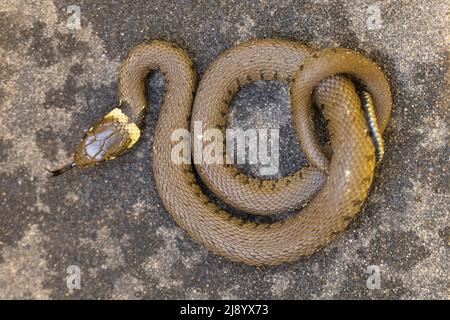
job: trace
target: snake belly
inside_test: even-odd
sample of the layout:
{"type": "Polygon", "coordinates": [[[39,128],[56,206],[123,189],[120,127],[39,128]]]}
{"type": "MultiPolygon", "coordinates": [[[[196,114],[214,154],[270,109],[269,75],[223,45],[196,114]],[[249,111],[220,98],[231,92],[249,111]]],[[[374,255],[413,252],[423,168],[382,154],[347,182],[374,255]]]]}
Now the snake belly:
{"type": "Polygon", "coordinates": [[[295,260],[311,254],[333,240],[349,223],[358,212],[366,197],[374,175],[375,161],[374,145],[361,106],[361,102],[354,85],[347,77],[338,74],[348,74],[360,80],[373,96],[380,132],[384,130],[390,115],[392,102],[389,86],[382,71],[376,64],[356,53],[341,48],[316,52],[296,42],[282,40],[266,39],[245,42],[225,51],[209,66],[198,87],[192,62],[184,51],[166,42],[154,41],[136,46],[121,65],[119,79],[119,99],[123,112],[140,126],[147,104],[145,96],[145,79],[151,71],[158,70],[165,76],[165,94],[155,131],[153,149],[153,172],[158,192],[167,210],[179,225],[188,232],[193,239],[203,244],[214,253],[236,261],[252,265],[274,265],[295,260]],[[293,175],[276,180],[261,180],[245,176],[230,165],[196,165],[196,170],[206,185],[225,202],[241,210],[258,214],[269,214],[296,209],[297,213],[282,221],[261,224],[240,219],[220,208],[206,196],[198,182],[192,164],[175,164],[171,159],[172,149],[177,142],[170,138],[176,129],[190,129],[193,121],[203,121],[205,128],[224,128],[230,102],[235,93],[244,85],[254,80],[278,80],[290,83],[293,121],[299,141],[310,164],[293,175]],[[312,125],[312,98],[320,106],[328,128],[333,152],[330,160],[323,155],[312,125]],[[306,201],[310,201],[306,207],[299,209],[306,201]]]}

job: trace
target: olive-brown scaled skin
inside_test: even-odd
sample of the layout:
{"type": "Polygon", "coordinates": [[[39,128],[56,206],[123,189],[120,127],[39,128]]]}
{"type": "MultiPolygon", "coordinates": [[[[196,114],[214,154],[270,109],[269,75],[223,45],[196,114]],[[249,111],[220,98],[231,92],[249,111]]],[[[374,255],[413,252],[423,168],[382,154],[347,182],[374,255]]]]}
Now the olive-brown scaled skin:
{"type": "Polygon", "coordinates": [[[131,143],[131,139],[123,123],[113,118],[104,118],[99,121],[89,130],[87,134],[77,147],[74,154],[74,160],[78,167],[90,167],[98,164],[104,161],[112,159],[123,154],[128,150],[127,146],[131,143]]]}
{"type": "Polygon", "coordinates": [[[77,149],[75,161],[51,173],[57,176],[76,166],[91,166],[121,154],[139,138],[143,112],[147,104],[145,92],[145,81],[151,70],[159,70],[164,74],[166,89],[154,135],[153,152],[153,170],[156,187],[165,207],[179,225],[189,233],[193,239],[203,244],[213,252],[232,260],[254,265],[275,265],[308,256],[330,242],[345,229],[358,212],[367,196],[374,175],[375,163],[375,149],[355,86],[347,77],[331,75],[348,74],[361,81],[373,98],[377,119],[371,121],[379,127],[380,137],[387,125],[392,107],[392,97],[388,82],[381,68],[363,56],[347,49],[334,48],[316,52],[298,43],[274,39],[261,39],[241,43],[221,54],[206,71],[198,87],[192,62],[184,51],[166,42],[154,41],[136,46],[121,65],[118,87],[120,106],[108,113],[102,121],[95,126],[77,149]],[[175,130],[192,128],[196,121],[201,121],[204,128],[215,128],[225,123],[230,101],[243,85],[256,80],[277,80],[290,83],[293,123],[300,143],[310,165],[293,175],[271,181],[260,181],[236,177],[236,172],[229,166],[195,165],[195,173],[192,164],[178,165],[171,160],[174,142],[171,138],[175,130]],[[297,213],[273,223],[262,223],[244,220],[226,211],[208,198],[198,181],[199,176],[204,184],[223,201],[245,211],[257,213],[275,213],[281,208],[296,209],[297,213]],[[313,95],[318,106],[323,105],[323,115],[328,127],[333,154],[329,160],[323,154],[314,130],[312,103],[313,95]],[[314,197],[300,210],[302,190],[314,197]]]}

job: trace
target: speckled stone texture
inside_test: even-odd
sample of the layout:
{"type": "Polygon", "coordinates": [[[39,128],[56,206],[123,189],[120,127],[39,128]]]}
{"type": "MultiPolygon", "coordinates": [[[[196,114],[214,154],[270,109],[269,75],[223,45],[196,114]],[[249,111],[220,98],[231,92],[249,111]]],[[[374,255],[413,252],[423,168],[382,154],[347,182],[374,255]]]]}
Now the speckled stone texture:
{"type": "MultiPolygon", "coordinates": [[[[445,18],[448,8],[445,1],[373,1],[369,0],[287,1],[130,1],[100,1],[2,0],[0,7],[0,298],[151,298],[189,298],[364,299],[448,299],[449,231],[448,58],[446,48],[449,39],[445,18]],[[149,79],[148,93],[151,107],[142,139],[131,153],[103,166],[82,171],[74,170],[54,180],[43,168],[56,168],[66,163],[83,133],[116,102],[116,82],[119,64],[130,49],[145,38],[171,41],[185,49],[193,59],[200,76],[219,53],[237,43],[254,38],[277,37],[297,40],[315,48],[342,46],[363,52],[380,64],[389,76],[394,96],[393,118],[386,133],[386,155],[364,208],[346,232],[330,245],[307,259],[279,267],[255,268],[234,263],[212,254],[189,238],[164,209],[156,191],[151,171],[153,134],[163,91],[163,79],[158,73],[149,79]],[[81,271],[81,289],[70,291],[66,285],[68,265],[78,265],[81,271]],[[69,4],[81,7],[81,30],[71,30],[67,26],[69,4]],[[366,284],[368,265],[380,266],[381,289],[369,289],[366,284]],[[373,19],[373,4],[380,9],[381,22],[373,19]]],[[[277,83],[259,82],[241,91],[233,103],[230,119],[232,126],[251,127],[280,127],[281,176],[293,172],[305,163],[291,126],[288,87],[277,83]]],[[[250,166],[246,172],[257,174],[250,166]]]]}

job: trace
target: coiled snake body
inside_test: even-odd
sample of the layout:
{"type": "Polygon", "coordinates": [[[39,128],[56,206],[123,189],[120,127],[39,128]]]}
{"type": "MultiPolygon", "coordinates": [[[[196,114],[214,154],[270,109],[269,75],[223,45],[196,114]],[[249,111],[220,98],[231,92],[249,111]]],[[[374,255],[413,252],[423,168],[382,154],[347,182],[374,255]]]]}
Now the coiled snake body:
{"type": "Polygon", "coordinates": [[[368,193],[373,177],[376,160],[373,136],[379,156],[382,152],[381,135],[387,124],[392,104],[389,86],[382,71],[376,64],[359,54],[345,49],[328,49],[316,52],[296,42],[269,39],[245,42],[225,51],[210,66],[196,89],[196,78],[191,61],[184,51],[166,42],[156,41],[139,45],[133,49],[121,65],[119,80],[119,105],[92,127],[75,151],[73,163],[53,172],[55,176],[75,166],[88,167],[121,155],[137,141],[147,103],[144,93],[145,79],[153,69],[164,73],[166,90],[154,137],[153,171],[158,191],[167,210],[181,227],[215,253],[233,260],[253,265],[275,265],[309,255],[331,241],[339,232],[343,231],[359,210],[368,193]],[[261,224],[240,219],[223,210],[208,199],[198,184],[191,164],[175,164],[171,159],[172,148],[177,143],[170,139],[175,129],[189,129],[193,121],[202,121],[204,128],[224,128],[229,104],[235,93],[245,84],[260,79],[282,81],[290,83],[293,122],[300,144],[308,159],[309,165],[293,175],[277,180],[261,180],[245,176],[231,165],[196,165],[197,172],[207,186],[225,202],[239,209],[256,214],[269,214],[295,209],[299,212],[284,220],[268,224],[261,224]],[[314,130],[312,100],[320,107],[327,122],[333,152],[330,160],[323,154],[314,130]],[[347,77],[337,74],[348,74],[360,81],[371,95],[363,95],[370,126],[364,116],[361,101],[353,84],[347,77]],[[376,107],[376,120],[372,109],[371,96],[376,107]],[[306,207],[299,209],[306,200],[310,200],[306,207]]]}

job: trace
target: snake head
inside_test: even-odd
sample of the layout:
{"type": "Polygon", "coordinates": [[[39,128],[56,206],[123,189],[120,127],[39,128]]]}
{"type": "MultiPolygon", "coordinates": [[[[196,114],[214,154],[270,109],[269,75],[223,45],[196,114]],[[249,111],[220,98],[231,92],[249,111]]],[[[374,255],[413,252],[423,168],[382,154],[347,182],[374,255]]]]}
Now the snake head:
{"type": "Polygon", "coordinates": [[[75,161],[55,171],[49,171],[55,176],[59,175],[67,171],[76,166],[83,168],[95,166],[105,161],[113,159],[123,154],[134,145],[140,136],[140,130],[136,124],[130,121],[120,108],[115,108],[104,117],[95,123],[88,131],[82,140],[76,148],[73,157],[75,161]]]}

